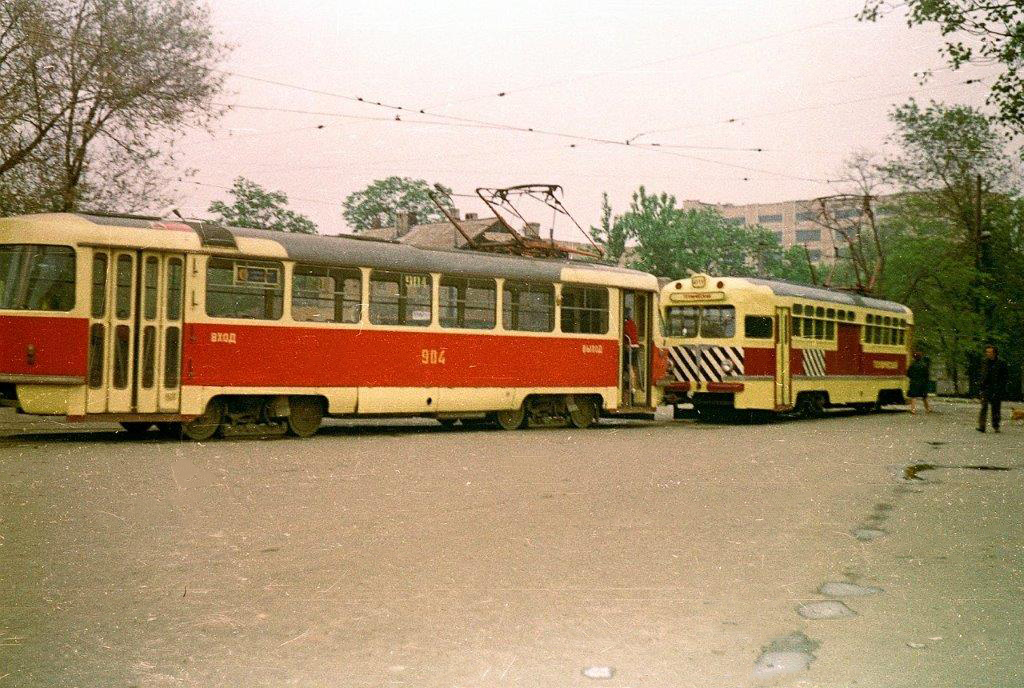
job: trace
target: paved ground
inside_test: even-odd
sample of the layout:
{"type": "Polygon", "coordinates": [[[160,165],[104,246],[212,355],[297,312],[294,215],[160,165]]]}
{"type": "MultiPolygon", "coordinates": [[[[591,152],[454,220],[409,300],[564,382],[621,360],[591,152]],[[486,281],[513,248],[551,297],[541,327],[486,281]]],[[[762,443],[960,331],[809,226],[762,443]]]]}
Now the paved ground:
{"type": "Polygon", "coordinates": [[[1024,532],[1024,426],[982,436],[972,429],[972,406],[939,404],[940,415],[888,413],[766,425],[704,425],[686,421],[606,425],[592,430],[469,431],[422,424],[332,425],[310,440],[134,441],[108,428],[92,431],[0,414],[0,607],[0,686],[694,686],[720,688],[757,685],[871,687],[1024,685],[1024,532]],[[829,599],[816,590],[828,580],[881,588],[876,595],[841,598],[855,616],[812,621],[797,614],[797,605],[829,599]],[[905,469],[916,464],[941,465],[908,481],[905,469]],[[777,674],[776,670],[814,656],[806,670],[777,674]],[[1008,471],[965,469],[960,466],[1006,467],[1008,471]]]}

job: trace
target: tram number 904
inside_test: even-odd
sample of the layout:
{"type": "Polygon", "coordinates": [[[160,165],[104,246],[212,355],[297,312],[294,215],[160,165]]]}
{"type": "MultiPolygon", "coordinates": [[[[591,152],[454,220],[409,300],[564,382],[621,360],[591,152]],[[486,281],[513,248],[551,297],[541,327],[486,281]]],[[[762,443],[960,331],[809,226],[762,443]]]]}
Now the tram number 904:
{"type": "Polygon", "coordinates": [[[424,365],[443,365],[446,363],[445,356],[445,349],[421,349],[421,363],[424,365]]]}

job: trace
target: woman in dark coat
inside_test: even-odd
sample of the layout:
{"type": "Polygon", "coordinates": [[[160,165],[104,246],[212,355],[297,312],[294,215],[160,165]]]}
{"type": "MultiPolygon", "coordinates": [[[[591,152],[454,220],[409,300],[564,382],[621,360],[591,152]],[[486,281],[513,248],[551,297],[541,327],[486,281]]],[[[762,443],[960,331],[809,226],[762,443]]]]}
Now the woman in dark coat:
{"type": "Polygon", "coordinates": [[[907,396],[910,402],[910,410],[912,414],[916,413],[916,399],[921,399],[927,414],[932,412],[928,399],[928,391],[930,379],[930,368],[928,360],[924,357],[920,351],[914,351],[913,360],[906,373],[909,380],[907,396]]]}

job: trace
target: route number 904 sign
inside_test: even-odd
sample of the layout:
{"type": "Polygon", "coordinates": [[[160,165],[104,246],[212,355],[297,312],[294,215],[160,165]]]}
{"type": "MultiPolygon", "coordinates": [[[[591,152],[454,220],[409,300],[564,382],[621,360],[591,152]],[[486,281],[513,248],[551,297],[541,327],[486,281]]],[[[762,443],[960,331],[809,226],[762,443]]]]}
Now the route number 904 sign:
{"type": "Polygon", "coordinates": [[[421,363],[424,365],[443,365],[446,363],[445,356],[445,349],[421,349],[421,363]]]}

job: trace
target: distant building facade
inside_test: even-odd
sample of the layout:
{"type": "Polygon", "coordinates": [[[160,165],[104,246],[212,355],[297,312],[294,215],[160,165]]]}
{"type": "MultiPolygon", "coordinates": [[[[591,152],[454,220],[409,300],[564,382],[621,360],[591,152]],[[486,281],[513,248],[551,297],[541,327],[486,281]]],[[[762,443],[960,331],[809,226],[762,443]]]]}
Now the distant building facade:
{"type": "MultiPolygon", "coordinates": [[[[805,246],[813,262],[834,262],[837,247],[842,252],[846,247],[837,245],[831,231],[817,221],[820,214],[820,205],[816,199],[807,199],[769,203],[739,204],[715,204],[692,200],[683,201],[682,205],[684,209],[710,208],[716,210],[728,221],[737,225],[760,225],[775,233],[783,247],[805,246]]],[[[833,209],[832,214],[839,220],[848,220],[859,216],[862,212],[859,207],[849,206],[833,209]]]]}

